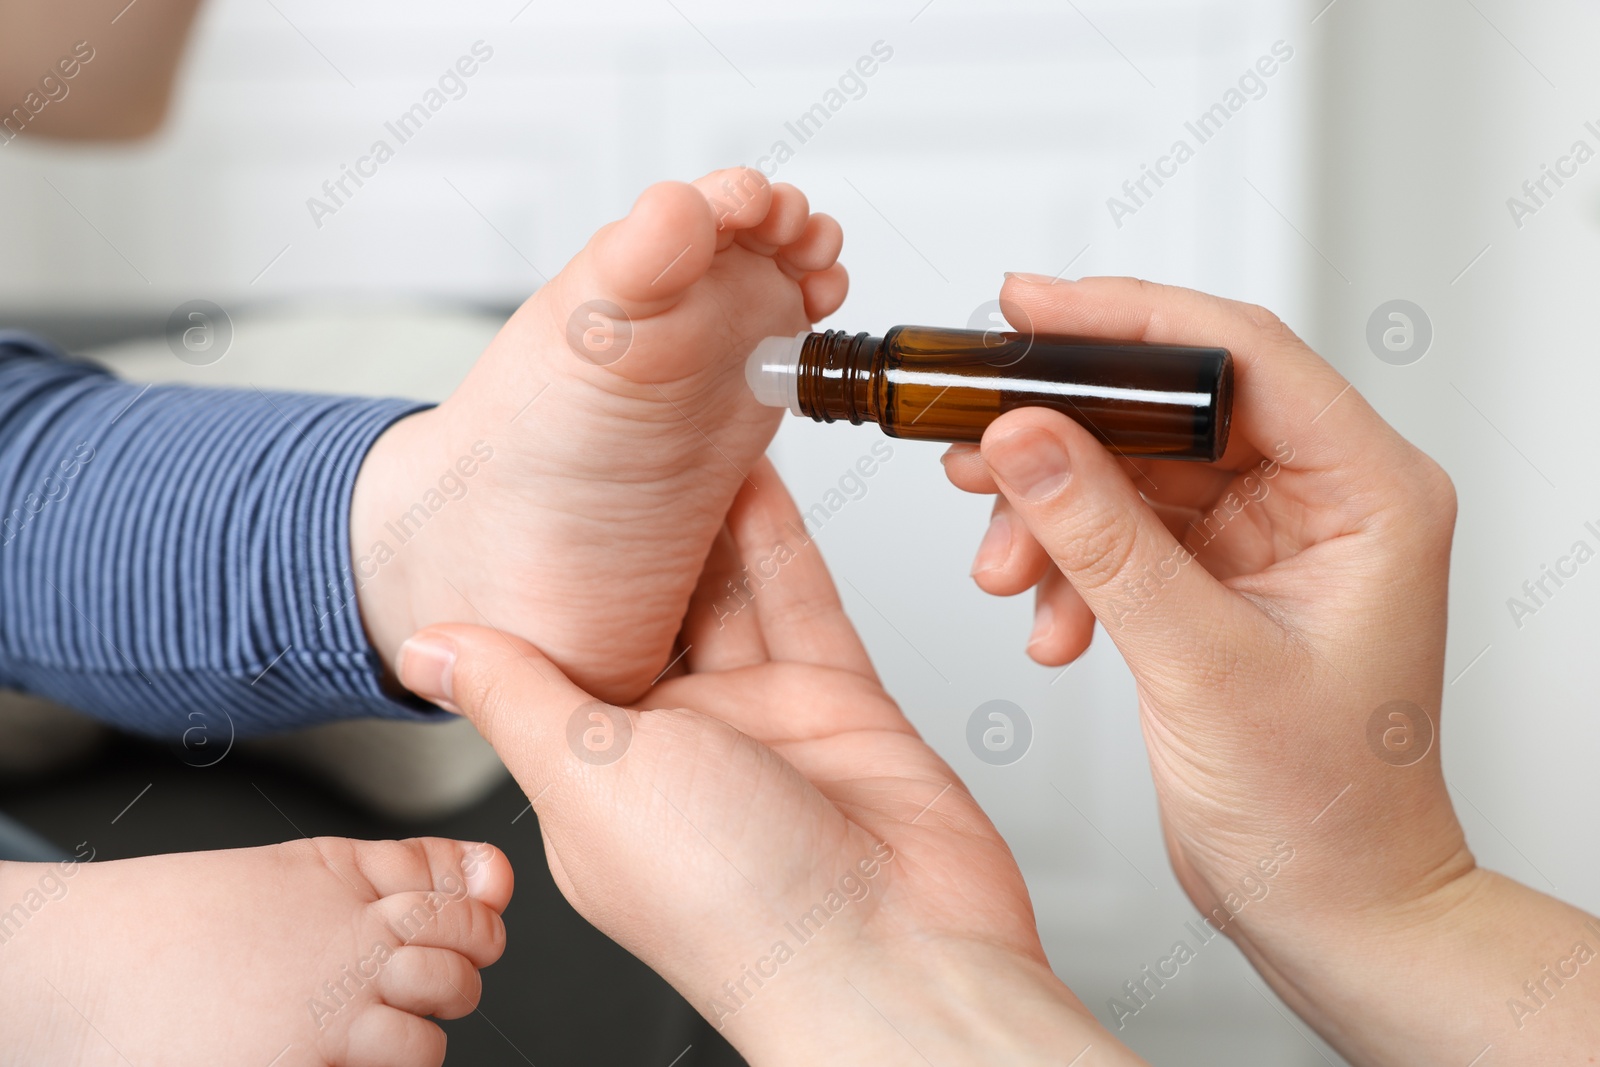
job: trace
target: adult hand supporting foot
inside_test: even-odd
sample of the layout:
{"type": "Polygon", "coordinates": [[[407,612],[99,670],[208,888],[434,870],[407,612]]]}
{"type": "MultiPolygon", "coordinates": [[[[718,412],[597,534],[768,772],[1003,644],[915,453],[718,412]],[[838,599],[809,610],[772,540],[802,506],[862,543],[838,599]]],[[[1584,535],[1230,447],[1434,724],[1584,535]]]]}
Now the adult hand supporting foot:
{"type": "Polygon", "coordinates": [[[410,689],[460,708],[498,749],[534,803],[553,874],[567,897],[584,916],[661,973],[755,1064],[982,1062],[1121,1065],[1141,1062],[1112,1038],[1048,968],[1020,873],[1003,840],[947,765],[917,735],[881,686],[844,612],[815,545],[798,537],[799,516],[769,463],[763,460],[736,501],[712,554],[682,636],[684,665],[629,711],[601,704],[569,681],[534,647],[492,631],[461,625],[435,626],[406,643],[398,673],[410,689]],[[757,560],[779,560],[778,572],[737,613],[715,609],[728,577],[757,560]]]}
{"type": "Polygon", "coordinates": [[[980,451],[956,448],[945,460],[952,481],[971,492],[999,492],[1018,538],[991,551],[979,582],[994,592],[1016,592],[1037,581],[1049,624],[1030,646],[1035,659],[1061,663],[1081,651],[1097,618],[1132,667],[1173,869],[1193,902],[1231,936],[1285,1000],[1356,1064],[1465,1065],[1493,1045],[1495,1062],[1554,1063],[1600,1048],[1600,979],[1572,980],[1600,948],[1600,922],[1559,901],[1475,866],[1450,802],[1440,766],[1438,739],[1454,490],[1439,467],[1396,433],[1335,371],[1265,310],[1127,278],[1061,283],[1015,276],[1001,292],[1007,315],[1042,330],[1130,340],[1226,346],[1237,359],[1232,442],[1221,463],[1206,465],[1118,460],[1072,420],[1040,409],[1009,412],[988,429],[980,451]]]}

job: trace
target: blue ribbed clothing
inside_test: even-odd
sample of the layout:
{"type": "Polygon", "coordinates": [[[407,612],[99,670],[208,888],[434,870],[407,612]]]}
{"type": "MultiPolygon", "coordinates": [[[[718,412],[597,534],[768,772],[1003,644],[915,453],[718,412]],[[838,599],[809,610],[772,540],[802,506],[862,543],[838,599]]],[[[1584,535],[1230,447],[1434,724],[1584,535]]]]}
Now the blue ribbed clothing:
{"type": "Polygon", "coordinates": [[[361,716],[426,719],[442,714],[386,696],[380,687],[382,665],[366,638],[356,606],[350,568],[349,509],[355,477],[364,455],[385,428],[420,406],[413,402],[124,383],[94,365],[68,360],[36,339],[0,332],[0,688],[21,689],[77,708],[119,726],[179,742],[197,728],[241,736],[361,716]]]}

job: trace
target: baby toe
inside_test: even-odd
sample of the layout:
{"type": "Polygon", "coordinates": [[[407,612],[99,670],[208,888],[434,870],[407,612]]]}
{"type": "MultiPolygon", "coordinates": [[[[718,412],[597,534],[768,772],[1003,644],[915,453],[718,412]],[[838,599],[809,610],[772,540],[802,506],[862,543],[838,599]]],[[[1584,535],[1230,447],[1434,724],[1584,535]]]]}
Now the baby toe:
{"type": "Polygon", "coordinates": [[[834,314],[843,303],[848,291],[848,275],[843,265],[836,263],[825,270],[805,275],[800,282],[806,317],[813,323],[834,314]]]}
{"type": "Polygon", "coordinates": [[[514,874],[509,860],[502,851],[486,842],[476,843],[457,843],[461,849],[460,868],[468,895],[498,912],[503,912],[510,900],[514,889],[514,874]]]}
{"type": "Polygon", "coordinates": [[[802,238],[810,215],[809,201],[799,189],[787,183],[777,183],[772,188],[772,203],[766,217],[757,225],[748,230],[740,232],[737,239],[740,245],[759,254],[770,255],[802,238]]]}
{"type": "Polygon", "coordinates": [[[371,887],[376,898],[431,889],[456,897],[470,893],[472,879],[490,889],[509,893],[500,883],[505,877],[499,870],[505,859],[494,847],[440,838],[415,838],[399,841],[361,841],[341,842],[351,849],[355,866],[371,887]]]}
{"type": "Polygon", "coordinates": [[[681,182],[662,182],[651,186],[642,193],[625,219],[602,228],[589,243],[586,267],[573,271],[571,280],[583,291],[575,295],[584,300],[614,300],[622,303],[626,312],[648,314],[669,304],[706,273],[717,248],[717,221],[698,188],[681,182]]]}
{"type": "Polygon", "coordinates": [[[385,1003],[397,1009],[417,1015],[448,1019],[461,1018],[476,1009],[482,995],[482,977],[470,961],[458,953],[445,949],[407,945],[397,949],[379,973],[378,992],[385,1003]]]}
{"type": "Polygon", "coordinates": [[[801,233],[779,252],[779,259],[798,270],[809,273],[823,271],[836,263],[843,245],[843,234],[841,225],[830,216],[818,212],[807,219],[801,233]]]}
{"type": "Polygon", "coordinates": [[[710,204],[718,230],[744,230],[761,224],[769,214],[774,200],[772,185],[759,171],[749,167],[735,167],[712,172],[692,183],[710,204]]]}
{"type": "Polygon", "coordinates": [[[453,897],[437,891],[394,894],[368,905],[368,912],[401,945],[446,949],[459,953],[478,967],[490,966],[503,953],[506,941],[504,922],[494,909],[469,897],[453,897]]]}
{"type": "Polygon", "coordinates": [[[354,1018],[345,1037],[345,1049],[332,1060],[339,1067],[439,1067],[445,1060],[446,1036],[440,1027],[416,1015],[385,1005],[372,1005],[354,1018]]]}

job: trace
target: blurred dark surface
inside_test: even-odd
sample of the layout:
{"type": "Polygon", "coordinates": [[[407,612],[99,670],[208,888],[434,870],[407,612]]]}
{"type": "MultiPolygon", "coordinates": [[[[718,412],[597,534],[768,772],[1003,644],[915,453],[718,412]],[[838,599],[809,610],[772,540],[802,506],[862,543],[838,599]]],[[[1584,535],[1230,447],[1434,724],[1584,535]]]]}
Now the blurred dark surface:
{"type": "Polygon", "coordinates": [[[95,846],[97,861],[163,853],[254,846],[322,835],[377,839],[432,835],[491,842],[508,854],[517,875],[515,896],[505,915],[509,941],[505,956],[487,972],[480,1011],[444,1025],[449,1035],[449,1064],[469,1066],[587,1064],[638,1067],[720,1067],[744,1063],[696,1012],[649,969],[592,927],[567,904],[549,876],[534,814],[516,784],[508,782],[478,806],[451,818],[401,823],[368,815],[318,783],[236,751],[210,768],[189,767],[173,750],[120,736],[88,764],[38,784],[0,789],[0,810],[68,851],[84,840],[95,846]]]}

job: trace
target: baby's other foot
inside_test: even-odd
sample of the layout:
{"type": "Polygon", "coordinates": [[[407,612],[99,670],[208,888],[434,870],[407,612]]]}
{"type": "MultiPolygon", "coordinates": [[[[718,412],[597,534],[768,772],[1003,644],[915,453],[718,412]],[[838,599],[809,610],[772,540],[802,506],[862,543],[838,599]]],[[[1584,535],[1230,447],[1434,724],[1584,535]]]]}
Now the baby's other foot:
{"type": "Polygon", "coordinates": [[[615,702],[637,697],[666,666],[702,564],[739,486],[774,435],[781,413],[755,403],[744,380],[743,360],[763,337],[798,333],[838,309],[848,284],[838,258],[843,233],[827,215],[812,214],[801,191],[741,168],[714,173],[693,184],[661,183],[645,191],[626,218],[608,225],[509,321],[457,393],[440,408],[400,422],[379,440],[358,483],[353,532],[355,554],[399,529],[385,518],[406,514],[420,493],[465,457],[475,472],[459,499],[432,512],[415,545],[391,545],[394,557],[363,590],[363,614],[375,644],[389,658],[414,629],[444,620],[487,623],[529,638],[588,690],[615,702]],[[378,468],[408,472],[402,477],[368,478],[378,468]]]}
{"type": "Polygon", "coordinates": [[[280,1067],[434,1067],[444,1061],[445,1034],[425,1017],[456,1018],[474,1011],[482,989],[478,971],[498,959],[506,939],[500,914],[510,898],[513,874],[504,856],[492,846],[433,839],[381,843],[326,838],[270,847],[103,862],[0,863],[0,989],[0,1064],[206,1067],[232,1063],[280,1067]]]}

